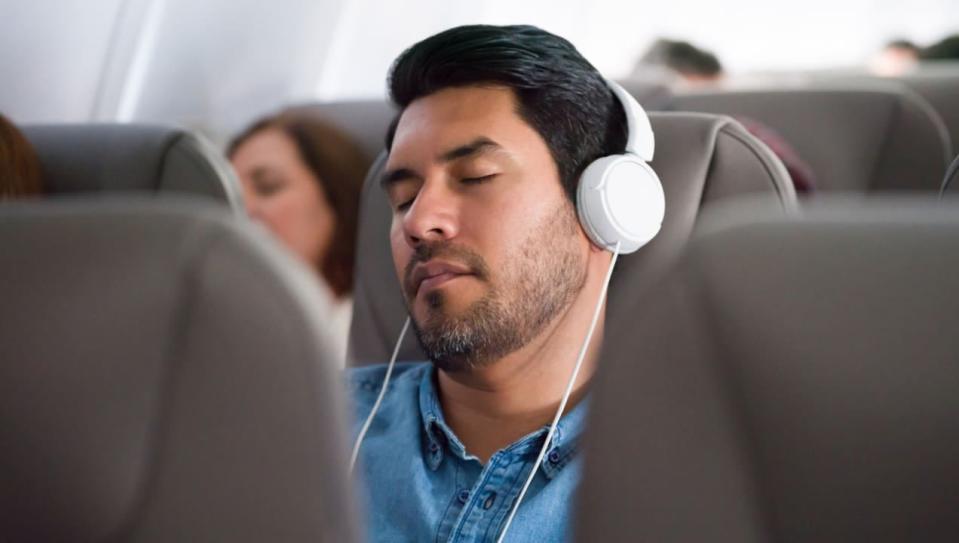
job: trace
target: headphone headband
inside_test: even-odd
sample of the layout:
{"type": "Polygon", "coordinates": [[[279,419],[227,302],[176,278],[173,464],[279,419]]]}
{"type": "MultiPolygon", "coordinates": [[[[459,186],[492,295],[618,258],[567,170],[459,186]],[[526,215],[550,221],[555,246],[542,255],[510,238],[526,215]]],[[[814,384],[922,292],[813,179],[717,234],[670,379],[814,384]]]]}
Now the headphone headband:
{"type": "Polygon", "coordinates": [[[611,80],[606,80],[607,84],[622,105],[626,117],[628,136],[625,152],[637,155],[646,162],[652,161],[655,148],[655,141],[651,125],[645,111],[636,99],[617,83],[611,80]]]}

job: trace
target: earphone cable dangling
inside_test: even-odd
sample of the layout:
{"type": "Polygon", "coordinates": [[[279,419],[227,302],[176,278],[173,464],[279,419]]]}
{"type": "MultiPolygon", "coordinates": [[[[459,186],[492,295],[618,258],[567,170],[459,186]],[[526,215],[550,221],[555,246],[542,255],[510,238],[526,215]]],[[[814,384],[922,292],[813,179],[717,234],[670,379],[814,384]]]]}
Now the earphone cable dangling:
{"type": "Polygon", "coordinates": [[[617,242],[613,254],[593,315],[589,328],[563,395],[547,434],[544,443],[519,495],[518,496],[499,536],[496,543],[502,543],[519,508],[549,448],[557,426],[566,406],[574,384],[578,376],[600,315],[607,292],[613,270],[617,261],[622,242],[617,242]]]}
{"type": "Polygon", "coordinates": [[[358,456],[361,445],[364,439],[385,395],[398,354],[401,345],[410,324],[410,317],[408,316],[403,326],[394,348],[386,373],[377,398],[358,435],[354,444],[349,465],[349,473],[352,475],[358,456]]]}

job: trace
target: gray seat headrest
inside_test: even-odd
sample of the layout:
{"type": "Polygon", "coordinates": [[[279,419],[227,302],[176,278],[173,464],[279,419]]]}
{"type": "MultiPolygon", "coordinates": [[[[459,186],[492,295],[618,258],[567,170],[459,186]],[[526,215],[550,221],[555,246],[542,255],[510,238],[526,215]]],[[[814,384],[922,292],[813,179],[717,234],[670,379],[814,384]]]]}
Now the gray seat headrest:
{"type": "Polygon", "coordinates": [[[45,189],[53,193],[139,191],[185,194],[208,197],[225,203],[238,210],[243,209],[240,186],[230,166],[223,156],[200,138],[182,129],[150,125],[106,124],[66,124],[62,125],[25,125],[22,130],[35,149],[42,166],[45,189]]]}
{"type": "Polygon", "coordinates": [[[959,152],[959,91],[959,63],[955,63],[950,70],[941,72],[927,72],[921,71],[895,79],[925,99],[935,110],[942,120],[949,134],[953,153],[959,152]]]}
{"type": "Polygon", "coordinates": [[[0,208],[0,408],[0,539],[7,541],[356,541],[356,533],[347,483],[340,385],[327,339],[321,331],[330,301],[319,292],[311,275],[263,235],[230,216],[222,207],[189,202],[100,199],[82,202],[58,199],[36,203],[14,202],[0,208]]]}
{"type": "Polygon", "coordinates": [[[917,69],[906,74],[891,78],[859,73],[853,74],[813,73],[810,79],[819,85],[851,84],[861,86],[865,85],[881,88],[905,88],[922,97],[935,111],[941,119],[948,133],[953,153],[959,152],[959,95],[956,91],[959,86],[959,62],[925,62],[917,69]]]}
{"type": "Polygon", "coordinates": [[[578,541],[592,541],[599,532],[605,541],[840,542],[959,541],[956,489],[959,485],[959,433],[955,432],[959,413],[959,335],[956,328],[959,300],[954,271],[959,267],[959,206],[904,199],[876,202],[811,202],[797,218],[732,205],[722,214],[704,221],[693,241],[662,284],[634,306],[635,320],[609,323],[601,366],[594,383],[578,521],[578,541]]]}
{"type": "Polygon", "coordinates": [[[674,99],[674,109],[730,115],[752,119],[773,129],[795,148],[802,160],[809,164],[816,177],[817,191],[937,190],[946,164],[952,153],[947,130],[936,112],[923,98],[905,89],[843,86],[834,88],[822,87],[702,92],[677,95],[674,99]]]}
{"type": "MultiPolygon", "coordinates": [[[[649,114],[657,141],[657,153],[652,165],[663,182],[666,198],[666,215],[662,230],[654,241],[635,254],[621,259],[610,290],[608,318],[616,318],[620,304],[641,292],[672,258],[694,229],[700,207],[708,202],[745,194],[768,194],[775,200],[777,209],[791,208],[795,203],[795,193],[788,175],[779,160],[762,144],[731,119],[712,115],[681,113],[649,114]]],[[[353,318],[350,345],[353,361],[362,364],[388,361],[406,313],[392,261],[389,239],[391,212],[385,196],[376,182],[385,162],[385,156],[380,156],[367,178],[361,203],[353,318]]],[[[400,350],[399,360],[422,360],[424,356],[411,333],[400,350]]]]}
{"type": "Polygon", "coordinates": [[[672,86],[674,82],[674,76],[670,78],[670,74],[659,71],[645,71],[634,74],[628,78],[618,80],[622,87],[641,103],[646,112],[652,111],[669,110],[673,97],[672,86]]]}

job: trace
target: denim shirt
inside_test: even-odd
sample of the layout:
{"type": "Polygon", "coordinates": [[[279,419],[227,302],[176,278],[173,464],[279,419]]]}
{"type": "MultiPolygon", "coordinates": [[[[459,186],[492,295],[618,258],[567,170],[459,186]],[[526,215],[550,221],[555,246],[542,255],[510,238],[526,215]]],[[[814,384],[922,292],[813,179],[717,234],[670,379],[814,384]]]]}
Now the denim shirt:
{"type": "MultiPolygon", "coordinates": [[[[357,466],[359,493],[365,503],[367,538],[376,542],[495,542],[542,446],[548,427],[543,427],[495,453],[485,465],[468,452],[444,420],[437,393],[435,371],[430,363],[396,364],[387,392],[362,445],[357,466]]],[[[576,441],[583,428],[587,402],[582,402],[560,419],[552,445],[540,467],[511,525],[505,542],[558,542],[571,540],[574,493],[581,475],[581,460],[576,453],[576,441]]],[[[351,369],[347,371],[347,384],[355,405],[353,431],[354,440],[372,407],[386,373],[386,365],[351,369]]]]}

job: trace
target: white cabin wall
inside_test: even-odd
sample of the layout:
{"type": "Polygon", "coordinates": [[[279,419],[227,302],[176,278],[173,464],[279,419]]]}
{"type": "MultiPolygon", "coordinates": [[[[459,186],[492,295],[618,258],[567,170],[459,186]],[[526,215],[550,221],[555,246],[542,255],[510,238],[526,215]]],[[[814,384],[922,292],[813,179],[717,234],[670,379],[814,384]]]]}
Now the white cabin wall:
{"type": "Polygon", "coordinates": [[[133,0],[0,0],[0,110],[19,122],[130,121],[176,123],[202,130],[221,143],[257,116],[292,102],[385,96],[385,76],[392,60],[413,42],[451,26],[468,23],[535,24],[567,37],[602,71],[613,78],[626,75],[641,52],[658,36],[687,39],[715,51],[731,73],[861,66],[888,39],[901,37],[927,43],[959,29],[959,2],[952,0],[804,0],[800,3],[763,0],[661,0],[404,0],[133,0]]]}

